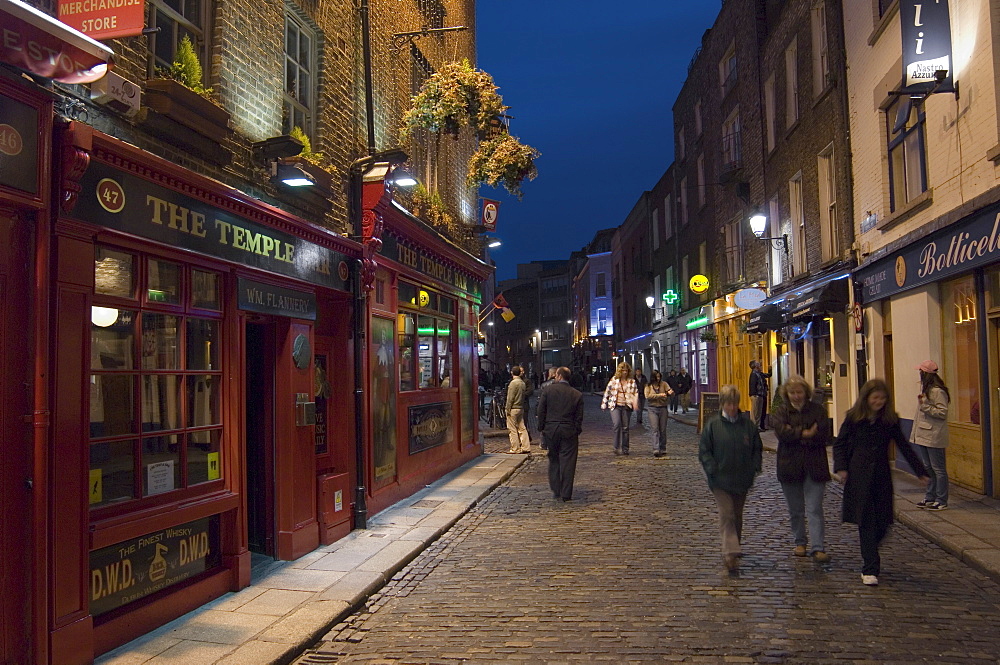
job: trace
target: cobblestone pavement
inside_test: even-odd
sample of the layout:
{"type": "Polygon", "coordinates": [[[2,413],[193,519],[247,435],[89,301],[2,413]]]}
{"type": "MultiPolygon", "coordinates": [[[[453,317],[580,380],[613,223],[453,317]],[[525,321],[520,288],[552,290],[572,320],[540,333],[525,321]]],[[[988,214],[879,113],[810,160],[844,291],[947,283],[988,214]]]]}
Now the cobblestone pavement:
{"type": "Polygon", "coordinates": [[[692,427],[670,422],[667,458],[653,459],[649,431],[633,429],[630,457],[612,456],[609,417],[589,395],[573,502],[554,502],[547,485],[546,460],[538,454],[372,597],[365,608],[337,626],[297,663],[392,664],[642,662],[728,663],[1000,663],[1000,586],[898,524],[882,546],[883,569],[878,588],[861,585],[856,528],[839,523],[839,485],[829,484],[826,505],[829,565],[793,557],[784,501],[774,474],[774,454],[765,453],[765,470],[752,491],[746,508],[742,570],[736,577],[724,572],[719,551],[715,507],[697,460],[697,438],[692,427]]]}

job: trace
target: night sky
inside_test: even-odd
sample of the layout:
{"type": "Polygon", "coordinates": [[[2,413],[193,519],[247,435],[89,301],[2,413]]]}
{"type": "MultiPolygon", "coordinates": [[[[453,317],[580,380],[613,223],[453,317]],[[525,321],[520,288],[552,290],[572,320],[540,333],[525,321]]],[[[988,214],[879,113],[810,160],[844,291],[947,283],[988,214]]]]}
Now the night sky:
{"type": "Polygon", "coordinates": [[[620,226],[642,192],[653,187],[673,159],[672,107],[686,75],[688,65],[706,29],[710,28],[722,4],[717,0],[637,0],[614,2],[603,0],[477,0],[478,67],[493,76],[511,116],[510,133],[543,153],[535,162],[540,175],[524,185],[522,202],[502,191],[483,186],[479,195],[501,201],[497,232],[504,245],[494,252],[498,280],[516,277],[516,264],[535,260],[564,259],[590,241],[598,229],[620,226]]]}

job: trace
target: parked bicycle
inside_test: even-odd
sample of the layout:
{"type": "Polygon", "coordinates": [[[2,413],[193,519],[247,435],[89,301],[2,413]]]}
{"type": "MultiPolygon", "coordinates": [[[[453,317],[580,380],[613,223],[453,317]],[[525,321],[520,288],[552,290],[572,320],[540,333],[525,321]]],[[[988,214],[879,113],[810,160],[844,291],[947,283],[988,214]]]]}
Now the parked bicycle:
{"type": "Polygon", "coordinates": [[[505,394],[506,392],[504,388],[495,388],[492,393],[487,411],[488,415],[487,422],[491,428],[500,429],[506,429],[505,404],[505,394]]]}

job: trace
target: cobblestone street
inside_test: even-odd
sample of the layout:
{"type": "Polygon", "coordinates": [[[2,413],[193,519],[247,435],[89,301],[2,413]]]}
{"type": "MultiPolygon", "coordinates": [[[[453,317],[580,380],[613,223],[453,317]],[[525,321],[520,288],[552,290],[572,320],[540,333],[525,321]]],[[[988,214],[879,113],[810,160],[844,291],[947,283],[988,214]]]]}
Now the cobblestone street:
{"type": "Polygon", "coordinates": [[[561,663],[584,662],[790,663],[1000,663],[1000,589],[998,585],[898,523],[882,546],[881,586],[862,586],[856,528],[839,521],[840,487],[828,485],[826,506],[829,565],[793,556],[784,500],[774,474],[774,454],[765,452],[764,472],[751,492],[746,511],[742,568],[736,577],[724,572],[719,551],[715,506],[698,463],[695,428],[670,421],[667,458],[653,459],[649,430],[633,427],[630,457],[612,456],[610,418],[589,395],[574,498],[571,503],[553,502],[547,483],[547,461],[537,453],[509,479],[372,597],[364,609],[340,624],[297,663],[561,663]]]}

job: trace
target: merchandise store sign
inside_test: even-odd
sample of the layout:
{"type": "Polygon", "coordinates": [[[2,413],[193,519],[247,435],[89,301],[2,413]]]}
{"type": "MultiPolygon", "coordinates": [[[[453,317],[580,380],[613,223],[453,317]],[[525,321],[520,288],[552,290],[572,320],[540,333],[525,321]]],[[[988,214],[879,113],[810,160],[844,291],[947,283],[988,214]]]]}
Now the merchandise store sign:
{"type": "Polygon", "coordinates": [[[38,152],[39,118],[37,109],[0,95],[0,184],[31,194],[38,194],[38,152]]]}
{"type": "Polygon", "coordinates": [[[903,93],[927,92],[932,89],[936,92],[953,92],[952,51],[950,22],[948,0],[900,0],[899,7],[901,26],[903,65],[903,93]],[[942,70],[947,74],[938,85],[934,74],[942,70]]]}
{"type": "Polygon", "coordinates": [[[861,288],[861,301],[868,303],[914,288],[941,280],[1000,260],[1000,205],[995,204],[908,246],[897,252],[855,272],[855,281],[861,288]]]}
{"type": "Polygon", "coordinates": [[[141,35],[144,27],[145,9],[144,0],[58,0],[58,14],[60,21],[97,40],[141,35]]]}
{"type": "Polygon", "coordinates": [[[81,220],[129,233],[152,240],[273,273],[340,290],[347,290],[347,282],[336,268],[339,262],[348,260],[347,256],[284,232],[255,223],[125,172],[93,161],[81,181],[81,193],[73,214],[81,220]]]}
{"type": "Polygon", "coordinates": [[[280,287],[243,278],[238,279],[238,303],[239,309],[254,312],[316,321],[317,304],[315,294],[280,287]]]}
{"type": "Polygon", "coordinates": [[[413,248],[399,243],[396,238],[384,234],[381,254],[385,257],[414,269],[422,274],[440,282],[456,287],[466,293],[481,298],[481,284],[467,275],[440,261],[426,252],[418,248],[413,248]]]}
{"type": "Polygon", "coordinates": [[[169,528],[116,544],[90,553],[90,611],[93,616],[99,616],[186,580],[221,564],[219,520],[216,516],[169,528]]]}

